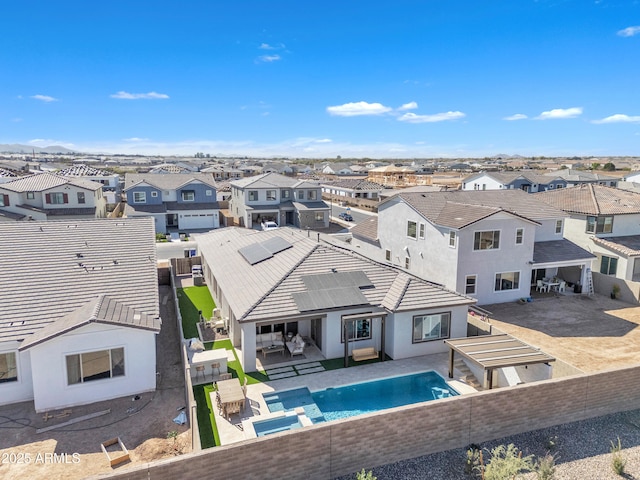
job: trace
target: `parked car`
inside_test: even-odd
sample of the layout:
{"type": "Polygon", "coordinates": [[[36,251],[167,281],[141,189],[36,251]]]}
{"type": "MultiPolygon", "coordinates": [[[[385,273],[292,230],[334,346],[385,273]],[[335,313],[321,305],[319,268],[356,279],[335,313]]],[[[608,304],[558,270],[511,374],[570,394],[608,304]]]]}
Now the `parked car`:
{"type": "Polygon", "coordinates": [[[348,222],[352,222],[353,221],[353,217],[349,213],[343,212],[338,215],[339,218],[343,220],[348,222]]]}
{"type": "Polygon", "coordinates": [[[261,226],[263,231],[278,229],[279,227],[277,223],[273,221],[265,221],[267,222],[262,222],[261,226]]]}

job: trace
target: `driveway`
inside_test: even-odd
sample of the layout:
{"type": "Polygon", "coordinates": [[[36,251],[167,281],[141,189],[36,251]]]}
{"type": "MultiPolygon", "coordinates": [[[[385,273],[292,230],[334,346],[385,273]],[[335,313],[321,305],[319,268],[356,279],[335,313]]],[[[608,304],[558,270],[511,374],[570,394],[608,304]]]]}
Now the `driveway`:
{"type": "Polygon", "coordinates": [[[544,298],[536,298],[533,302],[522,304],[514,302],[481,306],[491,312],[491,324],[495,327],[541,349],[547,353],[585,372],[594,372],[639,364],[638,348],[640,342],[640,307],[599,295],[561,295],[544,298]]]}

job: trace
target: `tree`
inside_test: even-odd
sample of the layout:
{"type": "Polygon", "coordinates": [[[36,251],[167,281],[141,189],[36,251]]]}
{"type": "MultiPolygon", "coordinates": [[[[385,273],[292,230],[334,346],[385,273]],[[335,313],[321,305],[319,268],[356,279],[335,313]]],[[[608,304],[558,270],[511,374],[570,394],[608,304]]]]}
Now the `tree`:
{"type": "Polygon", "coordinates": [[[605,164],[602,169],[605,171],[615,171],[616,169],[615,165],[611,162],[609,162],[605,164]]]}
{"type": "Polygon", "coordinates": [[[595,162],[591,164],[591,169],[594,170],[598,170],[600,168],[601,164],[596,162],[595,162]]]}

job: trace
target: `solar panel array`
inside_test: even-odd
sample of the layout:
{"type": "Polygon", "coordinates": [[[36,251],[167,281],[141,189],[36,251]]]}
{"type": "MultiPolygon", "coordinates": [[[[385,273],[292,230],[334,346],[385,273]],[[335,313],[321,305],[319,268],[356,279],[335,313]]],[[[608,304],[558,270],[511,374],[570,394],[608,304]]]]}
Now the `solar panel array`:
{"type": "Polygon", "coordinates": [[[258,242],[238,249],[238,251],[249,264],[253,265],[273,257],[276,254],[287,249],[292,247],[293,245],[281,237],[273,237],[263,242],[258,242]]]}
{"type": "Polygon", "coordinates": [[[360,288],[373,287],[372,283],[363,271],[351,271],[349,272],[336,272],[321,274],[310,275],[302,277],[302,280],[308,290],[318,290],[332,288],[342,288],[353,287],[360,288]]]}
{"type": "Polygon", "coordinates": [[[372,283],[363,271],[353,271],[351,272],[337,272],[309,275],[301,278],[307,289],[306,292],[291,293],[300,312],[351,306],[365,305],[370,303],[359,288],[373,287],[372,283]]]}

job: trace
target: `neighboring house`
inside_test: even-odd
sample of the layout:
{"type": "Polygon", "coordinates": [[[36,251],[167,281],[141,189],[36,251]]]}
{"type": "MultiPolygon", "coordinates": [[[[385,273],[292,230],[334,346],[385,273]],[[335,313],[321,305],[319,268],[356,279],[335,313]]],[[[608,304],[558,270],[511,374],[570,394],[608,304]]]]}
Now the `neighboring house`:
{"type": "Polygon", "coordinates": [[[462,182],[462,190],[489,190],[520,189],[531,193],[567,187],[567,182],[563,178],[532,173],[514,172],[482,172],[465,177],[462,182]]]}
{"type": "Polygon", "coordinates": [[[0,297],[0,405],[33,400],[37,412],[97,402],[154,390],[156,386],[156,335],[160,329],[156,258],[153,221],[147,218],[113,220],[105,219],[0,224],[0,248],[4,253],[0,258],[0,288],[3,293],[0,297]]]}
{"type": "Polygon", "coordinates": [[[260,173],[278,173],[284,175],[294,175],[294,169],[292,165],[278,162],[271,162],[264,165],[260,173]]]}
{"type": "Polygon", "coordinates": [[[628,175],[624,176],[622,180],[626,182],[636,183],[640,183],[640,171],[635,171],[637,172],[633,172],[628,175]]]}
{"type": "Polygon", "coordinates": [[[246,175],[242,171],[233,167],[226,165],[215,165],[208,167],[201,170],[201,173],[208,173],[212,174],[216,182],[221,181],[225,181],[239,179],[246,175]]]}
{"type": "Polygon", "coordinates": [[[165,163],[153,166],[149,171],[149,173],[168,174],[186,174],[194,172],[197,169],[192,166],[184,163],[165,163]]]}
{"type": "Polygon", "coordinates": [[[386,188],[379,184],[363,179],[342,179],[340,180],[328,181],[322,182],[322,192],[334,196],[350,198],[362,198],[378,200],[381,192],[386,188]]]}
{"type": "Polygon", "coordinates": [[[449,191],[426,193],[401,193],[380,202],[377,220],[370,219],[352,228],[352,245],[355,250],[373,259],[400,267],[422,278],[439,283],[448,288],[477,298],[480,305],[513,301],[530,295],[531,286],[539,279],[557,275],[572,283],[584,283],[593,255],[563,237],[563,222],[567,215],[561,210],[550,206],[519,190],[500,191],[449,191]]]}
{"type": "Polygon", "coordinates": [[[397,268],[381,264],[344,249],[316,241],[302,232],[288,228],[258,232],[235,227],[230,227],[196,237],[206,282],[223,316],[228,319],[230,338],[240,355],[240,361],[245,371],[256,371],[257,335],[274,332],[299,334],[315,344],[325,358],[339,358],[345,356],[344,326],[349,330],[348,354],[353,348],[372,347],[394,359],[444,352],[448,349],[441,339],[465,337],[467,309],[475,300],[420,279],[397,268]]]}
{"type": "Polygon", "coordinates": [[[350,165],[345,163],[328,163],[322,168],[321,172],[322,174],[337,175],[350,175],[354,173],[352,170],[350,165]]]}
{"type": "Polygon", "coordinates": [[[546,176],[561,178],[565,180],[568,186],[574,186],[586,184],[596,184],[606,186],[616,187],[620,178],[596,173],[568,168],[569,169],[561,169],[544,174],[546,176]]]}
{"type": "Polygon", "coordinates": [[[212,175],[205,173],[190,173],[188,174],[126,174],[124,194],[126,194],[127,204],[124,210],[124,217],[145,216],[151,216],[155,218],[156,232],[165,233],[172,230],[212,229],[220,227],[219,214],[219,207],[216,194],[216,185],[212,175]]]}
{"type": "Polygon", "coordinates": [[[16,179],[18,176],[17,174],[9,170],[0,167],[0,183],[5,183],[16,179]]]}
{"type": "Polygon", "coordinates": [[[594,271],[606,275],[632,281],[640,282],[640,193],[591,184],[559,191],[539,193],[535,197],[566,212],[569,216],[565,222],[564,237],[592,252],[598,257],[594,265],[594,271]]]}
{"type": "Polygon", "coordinates": [[[74,165],[74,166],[54,172],[58,175],[65,177],[71,177],[82,178],[102,184],[102,192],[105,197],[107,205],[115,206],[120,200],[120,175],[85,165],[74,165]]]}
{"type": "Polygon", "coordinates": [[[320,183],[300,180],[275,173],[267,173],[231,182],[232,194],[230,200],[229,210],[234,217],[241,219],[242,225],[248,228],[260,228],[260,224],[265,221],[275,221],[279,226],[292,225],[302,228],[325,228],[329,226],[330,207],[322,200],[320,183]]]}
{"type": "Polygon", "coordinates": [[[388,187],[398,187],[415,185],[415,169],[411,167],[405,166],[386,165],[378,167],[369,170],[367,180],[388,187]]]}
{"type": "Polygon", "coordinates": [[[102,192],[102,184],[81,178],[67,177],[50,173],[40,173],[21,177],[12,181],[0,184],[0,218],[16,220],[39,220],[89,218],[101,218],[106,217],[106,201],[102,192]]]}

